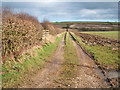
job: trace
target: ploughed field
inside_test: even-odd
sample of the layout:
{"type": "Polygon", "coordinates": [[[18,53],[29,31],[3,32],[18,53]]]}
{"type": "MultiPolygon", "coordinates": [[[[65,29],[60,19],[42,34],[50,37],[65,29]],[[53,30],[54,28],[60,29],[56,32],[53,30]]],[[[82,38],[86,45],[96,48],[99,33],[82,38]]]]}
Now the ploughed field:
{"type": "Polygon", "coordinates": [[[88,31],[86,32],[82,32],[80,33],[85,33],[89,34],[96,35],[108,38],[116,40],[118,40],[119,35],[120,31],[88,31]]]}
{"type": "Polygon", "coordinates": [[[72,29],[76,29],[80,31],[117,31],[118,29],[118,23],[114,22],[115,23],[111,22],[56,22],[58,23],[53,23],[56,25],[64,28],[68,26],[66,25],[69,25],[69,28],[72,29]]]}

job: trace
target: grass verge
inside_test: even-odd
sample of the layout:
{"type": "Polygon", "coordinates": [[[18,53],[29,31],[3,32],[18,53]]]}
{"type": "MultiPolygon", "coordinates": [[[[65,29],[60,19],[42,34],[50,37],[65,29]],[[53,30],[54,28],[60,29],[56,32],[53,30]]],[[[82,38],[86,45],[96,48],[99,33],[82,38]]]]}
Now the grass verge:
{"type": "Polygon", "coordinates": [[[47,58],[51,56],[57,47],[59,43],[63,37],[63,35],[59,36],[61,37],[57,37],[54,43],[50,43],[46,45],[39,48],[38,48],[31,50],[18,58],[21,62],[13,62],[9,60],[8,61],[10,62],[6,62],[6,63],[2,65],[2,85],[4,88],[17,87],[22,80],[23,80],[31,74],[37,71],[43,67],[47,58]]]}
{"type": "Polygon", "coordinates": [[[118,50],[112,50],[112,47],[108,46],[103,46],[99,45],[91,46],[87,45],[81,41],[83,40],[78,36],[72,33],[72,34],[79,44],[84,48],[85,48],[85,50],[93,56],[95,60],[99,63],[104,67],[107,68],[118,69],[118,66],[120,63],[119,59],[120,61],[120,57],[118,53],[118,50]]]}

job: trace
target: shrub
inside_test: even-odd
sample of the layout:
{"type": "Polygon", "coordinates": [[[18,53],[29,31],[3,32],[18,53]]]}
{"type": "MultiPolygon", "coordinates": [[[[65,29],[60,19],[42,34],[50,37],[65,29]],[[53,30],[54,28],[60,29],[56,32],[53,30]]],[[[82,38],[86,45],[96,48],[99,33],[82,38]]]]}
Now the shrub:
{"type": "MultiPolygon", "coordinates": [[[[11,11],[7,9],[7,10],[5,9],[2,14],[3,14],[2,21],[3,21],[3,25],[2,30],[3,30],[2,43],[3,48],[2,51],[2,56],[7,57],[12,54],[15,57],[19,56],[23,50],[33,46],[39,43],[42,39],[42,32],[43,28],[36,18],[27,14],[15,14],[11,11]],[[5,14],[10,13],[7,15],[5,14]]],[[[4,58],[3,59],[5,62],[4,58]]]]}

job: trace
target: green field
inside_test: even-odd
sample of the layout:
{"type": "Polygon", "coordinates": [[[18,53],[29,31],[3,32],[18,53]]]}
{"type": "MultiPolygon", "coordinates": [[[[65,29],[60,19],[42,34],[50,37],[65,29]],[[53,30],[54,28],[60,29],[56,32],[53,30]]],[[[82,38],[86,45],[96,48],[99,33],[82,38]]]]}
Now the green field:
{"type": "Polygon", "coordinates": [[[120,32],[120,31],[89,31],[85,32],[81,32],[84,33],[97,35],[104,37],[110,38],[111,39],[118,40],[118,35],[120,32]]]}
{"type": "Polygon", "coordinates": [[[118,64],[120,64],[120,60],[119,62],[120,56],[117,55],[119,55],[117,50],[112,50],[112,47],[108,46],[103,46],[99,45],[91,46],[87,45],[84,43],[82,41],[80,37],[74,34],[72,34],[77,41],[78,43],[79,44],[89,53],[92,55],[93,55],[94,59],[104,67],[111,67],[113,69],[117,69],[118,68],[118,64]]]}

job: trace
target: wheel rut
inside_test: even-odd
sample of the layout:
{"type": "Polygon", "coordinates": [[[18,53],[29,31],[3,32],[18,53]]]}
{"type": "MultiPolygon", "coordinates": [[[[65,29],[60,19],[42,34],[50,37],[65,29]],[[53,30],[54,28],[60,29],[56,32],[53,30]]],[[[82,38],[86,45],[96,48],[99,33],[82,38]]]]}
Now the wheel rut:
{"type": "Polygon", "coordinates": [[[63,58],[64,49],[63,51],[64,43],[64,39],[62,39],[62,40],[58,46],[58,47],[55,53],[52,57],[51,60],[48,60],[47,63],[44,68],[33,77],[28,80],[30,82],[26,82],[23,86],[20,87],[23,88],[47,88],[48,87],[49,89],[50,82],[51,84],[54,80],[59,74],[61,65],[63,62],[64,56],[63,58]]]}
{"type": "Polygon", "coordinates": [[[81,88],[107,88],[111,87],[110,83],[109,83],[105,80],[107,79],[102,72],[98,67],[94,61],[85,53],[81,47],[81,46],[78,45],[75,41],[71,35],[71,39],[75,48],[76,48],[76,52],[78,57],[78,70],[79,68],[78,72],[79,74],[77,78],[76,79],[78,82],[76,87],[81,88]]]}

